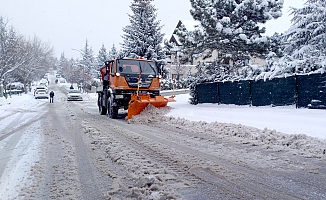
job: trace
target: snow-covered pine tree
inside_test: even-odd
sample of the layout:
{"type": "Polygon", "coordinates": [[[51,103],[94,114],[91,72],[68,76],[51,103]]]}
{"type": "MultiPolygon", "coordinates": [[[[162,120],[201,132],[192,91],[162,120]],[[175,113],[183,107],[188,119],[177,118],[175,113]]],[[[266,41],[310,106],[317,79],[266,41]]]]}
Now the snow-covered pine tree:
{"type": "Polygon", "coordinates": [[[198,105],[198,97],[197,84],[208,82],[212,82],[212,76],[209,76],[204,70],[204,63],[199,63],[196,65],[197,73],[193,76],[188,77],[186,81],[188,82],[189,86],[189,95],[191,96],[190,100],[190,104],[196,105],[197,103],[198,105]]]}
{"type": "Polygon", "coordinates": [[[94,58],[93,51],[91,47],[90,45],[89,47],[88,40],[86,39],[85,45],[84,49],[81,50],[82,57],[82,61],[81,59],[80,63],[84,68],[86,72],[90,72],[92,69],[94,65],[94,58]]]}
{"type": "Polygon", "coordinates": [[[178,53],[180,63],[183,64],[189,62],[191,63],[194,57],[199,56],[203,56],[199,54],[202,52],[200,48],[197,48],[197,45],[195,41],[199,40],[201,38],[196,38],[197,35],[195,31],[188,31],[183,23],[179,24],[181,25],[172,33],[178,35],[178,40],[181,44],[181,46],[176,46],[176,44],[171,44],[167,42],[165,44],[165,48],[167,48],[169,52],[176,54],[178,53]]]}
{"type": "Polygon", "coordinates": [[[279,68],[279,63],[283,61],[286,56],[284,58],[284,50],[286,42],[283,34],[275,33],[274,34],[274,35],[270,37],[270,43],[271,47],[270,48],[270,52],[266,57],[266,63],[265,65],[261,67],[256,69],[254,75],[253,74],[253,79],[257,80],[262,79],[266,80],[267,79],[272,79],[276,76],[279,76],[281,72],[279,71],[280,67],[279,68]]]}
{"type": "Polygon", "coordinates": [[[286,43],[285,52],[286,56],[283,60],[284,62],[279,65],[280,72],[304,73],[308,73],[316,71],[322,72],[326,71],[326,0],[307,0],[303,8],[291,8],[291,13],[293,16],[292,21],[291,19],[292,24],[288,31],[285,32],[284,35],[286,39],[286,43]]]}
{"type": "Polygon", "coordinates": [[[91,47],[88,43],[88,40],[86,39],[85,47],[79,51],[81,54],[82,58],[81,60],[77,60],[76,62],[80,79],[79,79],[78,83],[81,83],[84,87],[89,87],[93,80],[93,78],[97,78],[99,73],[96,66],[96,60],[95,60],[93,51],[91,47]]]}
{"type": "Polygon", "coordinates": [[[97,70],[99,70],[101,66],[103,66],[106,60],[107,62],[109,59],[109,54],[108,54],[104,45],[103,43],[99,51],[97,58],[97,70]]]}
{"type": "Polygon", "coordinates": [[[249,56],[255,56],[262,57],[268,53],[270,45],[268,37],[261,35],[265,32],[265,28],[260,26],[269,20],[277,18],[281,16],[281,11],[283,4],[283,0],[218,0],[214,1],[206,0],[190,0],[192,7],[191,14],[195,20],[200,21],[200,27],[192,33],[187,35],[192,44],[191,48],[195,45],[197,53],[203,53],[207,52],[208,56],[213,50],[217,50],[222,58],[231,59],[233,63],[233,69],[230,69],[230,73],[232,72],[236,75],[236,68],[246,66],[249,56]]]}
{"type": "Polygon", "coordinates": [[[160,21],[156,19],[157,15],[156,13],[157,9],[150,3],[154,0],[134,0],[130,7],[133,14],[129,16],[130,24],[123,28],[124,35],[122,36],[123,40],[122,49],[124,56],[128,57],[141,56],[148,59],[160,60],[165,58],[165,53],[163,52],[161,44],[162,44],[164,34],[161,33],[160,21]]]}
{"type": "Polygon", "coordinates": [[[118,51],[114,44],[113,44],[110,50],[109,49],[109,54],[108,57],[109,55],[109,60],[111,60],[118,57],[118,51]]]}
{"type": "Polygon", "coordinates": [[[75,82],[71,82],[74,80],[72,76],[73,76],[73,73],[72,73],[74,65],[76,65],[76,61],[73,60],[73,58],[71,58],[71,61],[68,61],[68,60],[65,56],[64,52],[62,52],[59,61],[59,65],[58,67],[60,70],[61,75],[68,81],[72,83],[74,83],[75,82]]]}
{"type": "Polygon", "coordinates": [[[290,76],[294,74],[303,74],[307,73],[320,72],[322,73],[326,71],[326,25],[325,0],[307,0],[303,8],[291,8],[291,14],[293,15],[291,27],[282,35],[275,39],[281,42],[281,58],[279,58],[274,54],[269,54],[267,61],[267,70],[255,78],[258,79],[271,79],[275,77],[283,77],[290,76]]]}
{"type": "Polygon", "coordinates": [[[62,52],[59,60],[58,72],[59,70],[62,74],[63,75],[68,75],[68,73],[66,74],[63,73],[66,72],[67,72],[67,68],[68,68],[67,62],[68,62],[66,57],[65,56],[64,52],[62,52]]]}
{"type": "Polygon", "coordinates": [[[93,50],[92,49],[90,45],[89,47],[88,40],[86,39],[85,47],[81,50],[80,51],[82,58],[83,59],[79,61],[79,65],[82,66],[84,74],[93,75],[97,74],[96,66],[94,56],[93,50]]]}

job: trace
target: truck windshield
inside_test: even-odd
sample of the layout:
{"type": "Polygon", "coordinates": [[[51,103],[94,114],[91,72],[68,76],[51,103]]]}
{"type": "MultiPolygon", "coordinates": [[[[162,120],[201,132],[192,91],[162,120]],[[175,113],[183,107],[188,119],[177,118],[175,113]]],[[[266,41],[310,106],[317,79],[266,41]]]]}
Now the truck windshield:
{"type": "Polygon", "coordinates": [[[121,73],[122,75],[125,74],[139,74],[141,73],[145,75],[151,75],[156,76],[157,74],[157,68],[155,62],[151,62],[139,60],[119,60],[119,62],[117,62],[117,72],[121,73]]]}

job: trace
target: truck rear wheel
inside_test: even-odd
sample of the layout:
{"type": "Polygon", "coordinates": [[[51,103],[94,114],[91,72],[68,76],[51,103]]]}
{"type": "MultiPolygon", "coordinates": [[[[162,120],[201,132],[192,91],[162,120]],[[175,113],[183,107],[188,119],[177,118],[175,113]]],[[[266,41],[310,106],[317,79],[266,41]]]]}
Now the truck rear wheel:
{"type": "Polygon", "coordinates": [[[103,103],[103,95],[98,94],[100,95],[98,97],[98,101],[99,113],[102,115],[106,115],[107,113],[107,108],[104,106],[103,105],[102,101],[103,103]]]}
{"type": "Polygon", "coordinates": [[[111,97],[113,96],[109,97],[108,102],[108,114],[110,118],[115,119],[117,118],[118,112],[118,108],[117,106],[113,106],[113,97],[111,97]]]}

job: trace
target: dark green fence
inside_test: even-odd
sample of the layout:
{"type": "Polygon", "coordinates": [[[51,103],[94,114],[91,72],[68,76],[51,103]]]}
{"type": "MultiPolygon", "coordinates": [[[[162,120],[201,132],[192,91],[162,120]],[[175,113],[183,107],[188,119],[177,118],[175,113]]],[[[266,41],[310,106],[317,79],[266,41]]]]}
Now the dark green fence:
{"type": "Polygon", "coordinates": [[[216,83],[202,83],[204,84],[199,84],[197,85],[198,99],[198,103],[219,103],[218,94],[218,84],[216,83]]]}
{"type": "Polygon", "coordinates": [[[205,83],[197,85],[198,99],[198,103],[217,103],[224,104],[247,105],[260,106],[273,105],[278,106],[291,105],[295,105],[298,107],[307,107],[311,100],[319,100],[326,104],[326,73],[322,74],[298,75],[285,78],[276,78],[271,80],[245,81],[223,82],[205,83]]]}
{"type": "Polygon", "coordinates": [[[237,82],[222,82],[218,83],[219,91],[219,99],[220,99],[219,103],[225,104],[229,104],[244,105],[250,104],[250,81],[241,81],[237,82]]]}
{"type": "Polygon", "coordinates": [[[297,76],[298,94],[298,107],[306,107],[313,99],[315,100],[319,100],[326,104],[326,73],[322,74],[315,74],[304,76],[297,76]]]}
{"type": "Polygon", "coordinates": [[[287,78],[280,78],[264,81],[265,80],[252,81],[252,105],[255,106],[273,105],[278,106],[287,105],[291,105],[295,104],[296,100],[296,82],[295,77],[289,77],[287,78]]]}

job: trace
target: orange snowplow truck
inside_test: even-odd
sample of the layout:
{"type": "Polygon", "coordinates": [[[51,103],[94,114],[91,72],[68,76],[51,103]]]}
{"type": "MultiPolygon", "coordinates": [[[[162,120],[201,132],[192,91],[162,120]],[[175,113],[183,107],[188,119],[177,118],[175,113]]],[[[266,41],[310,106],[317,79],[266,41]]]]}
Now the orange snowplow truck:
{"type": "Polygon", "coordinates": [[[160,71],[155,61],[150,60],[127,58],[122,59],[116,59],[105,62],[105,66],[100,69],[101,77],[101,86],[97,87],[99,112],[102,116],[107,114],[111,118],[117,118],[119,109],[129,110],[126,119],[130,119],[134,116],[139,114],[149,103],[156,107],[165,107],[170,99],[160,96],[160,71]]]}

